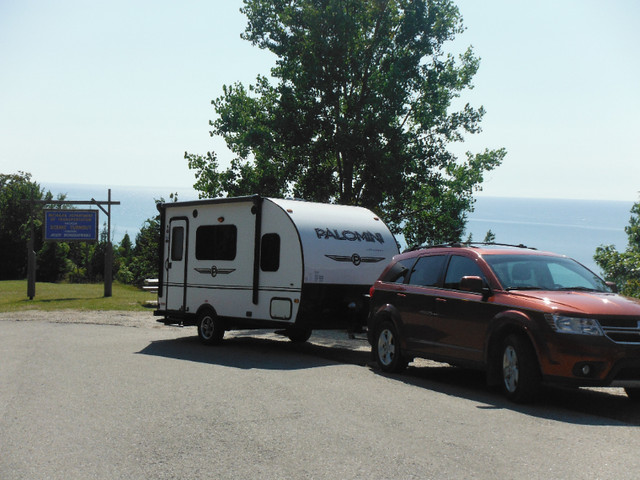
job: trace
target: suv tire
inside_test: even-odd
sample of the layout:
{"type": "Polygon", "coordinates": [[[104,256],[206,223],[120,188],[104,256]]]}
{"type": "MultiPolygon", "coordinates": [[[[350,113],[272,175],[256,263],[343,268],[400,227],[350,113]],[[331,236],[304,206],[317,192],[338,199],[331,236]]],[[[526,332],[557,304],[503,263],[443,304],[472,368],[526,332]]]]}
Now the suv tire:
{"type": "Polygon", "coordinates": [[[400,346],[399,337],[395,325],[389,321],[383,321],[377,328],[374,342],[372,346],[372,350],[375,360],[382,371],[390,373],[396,373],[400,372],[406,368],[407,363],[402,354],[400,346]]]}
{"type": "Polygon", "coordinates": [[[541,381],[539,369],[535,353],[531,344],[527,338],[522,335],[512,334],[506,337],[502,344],[501,368],[502,388],[507,398],[512,401],[518,403],[526,403],[534,400],[539,391],[541,381]]]}

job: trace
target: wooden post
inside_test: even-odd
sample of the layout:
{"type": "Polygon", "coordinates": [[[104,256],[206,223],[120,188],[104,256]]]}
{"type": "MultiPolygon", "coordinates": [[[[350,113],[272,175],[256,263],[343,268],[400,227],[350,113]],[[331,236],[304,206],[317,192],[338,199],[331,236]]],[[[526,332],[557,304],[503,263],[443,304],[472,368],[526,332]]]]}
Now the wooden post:
{"type": "Polygon", "coordinates": [[[104,286],[104,297],[112,297],[112,287],[113,253],[111,238],[111,189],[108,189],[107,220],[107,240],[105,254],[104,286]]]}
{"type": "Polygon", "coordinates": [[[27,275],[27,296],[31,301],[35,297],[36,289],[36,258],[34,240],[33,207],[34,203],[32,201],[30,211],[30,236],[28,241],[27,250],[28,260],[27,264],[28,268],[27,275]]]}

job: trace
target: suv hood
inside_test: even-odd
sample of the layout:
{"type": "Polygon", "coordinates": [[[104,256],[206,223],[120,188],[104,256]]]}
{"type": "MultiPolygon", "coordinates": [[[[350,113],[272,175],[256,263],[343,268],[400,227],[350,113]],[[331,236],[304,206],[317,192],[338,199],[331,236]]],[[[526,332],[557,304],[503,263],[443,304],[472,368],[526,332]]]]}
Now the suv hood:
{"type": "Polygon", "coordinates": [[[588,315],[625,315],[640,316],[640,300],[626,297],[617,294],[600,292],[578,291],[511,291],[510,294],[530,299],[538,302],[544,305],[543,310],[559,311],[569,313],[573,312],[588,315]]]}

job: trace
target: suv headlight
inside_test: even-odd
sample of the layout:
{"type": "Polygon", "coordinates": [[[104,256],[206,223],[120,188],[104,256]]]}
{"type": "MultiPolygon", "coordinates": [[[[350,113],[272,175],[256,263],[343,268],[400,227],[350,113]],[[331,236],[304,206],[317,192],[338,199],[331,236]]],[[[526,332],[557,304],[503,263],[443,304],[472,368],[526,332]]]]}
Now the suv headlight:
{"type": "Polygon", "coordinates": [[[571,317],[553,314],[544,315],[552,329],[559,333],[584,335],[603,336],[603,332],[599,323],[596,319],[587,318],[571,317]]]}

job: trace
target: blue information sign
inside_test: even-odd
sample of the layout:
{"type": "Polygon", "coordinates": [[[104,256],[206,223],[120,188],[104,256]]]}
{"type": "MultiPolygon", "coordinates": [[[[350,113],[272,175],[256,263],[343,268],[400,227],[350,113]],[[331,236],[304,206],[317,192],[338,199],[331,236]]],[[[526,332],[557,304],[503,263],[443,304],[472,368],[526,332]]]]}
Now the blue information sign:
{"type": "Polygon", "coordinates": [[[78,241],[93,242],[98,240],[98,210],[45,210],[45,241],[78,241]]]}

